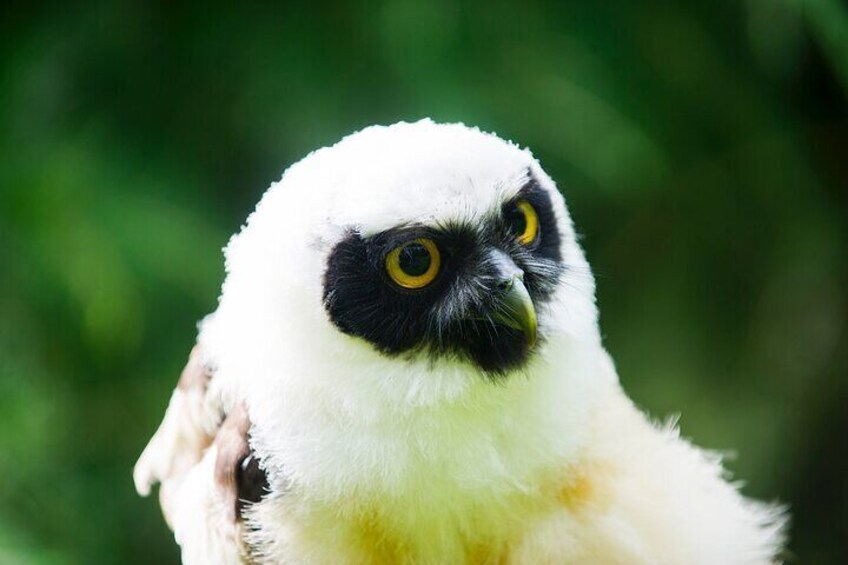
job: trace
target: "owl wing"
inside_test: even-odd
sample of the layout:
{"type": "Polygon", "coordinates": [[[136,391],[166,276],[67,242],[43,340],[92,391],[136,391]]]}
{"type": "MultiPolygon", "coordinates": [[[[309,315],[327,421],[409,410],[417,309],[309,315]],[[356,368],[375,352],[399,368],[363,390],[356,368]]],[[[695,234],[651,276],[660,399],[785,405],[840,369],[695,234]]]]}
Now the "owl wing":
{"type": "Polygon", "coordinates": [[[241,534],[241,512],[245,504],[258,501],[267,490],[267,481],[249,445],[250,422],[246,407],[240,402],[227,411],[215,384],[213,372],[203,363],[201,350],[197,345],[193,350],[171,397],[162,422],[141,455],[134,469],[134,481],[138,493],[146,497],[154,484],[160,483],[159,499],[165,519],[181,548],[183,562],[187,564],[224,563],[242,563],[245,552],[241,534]]]}

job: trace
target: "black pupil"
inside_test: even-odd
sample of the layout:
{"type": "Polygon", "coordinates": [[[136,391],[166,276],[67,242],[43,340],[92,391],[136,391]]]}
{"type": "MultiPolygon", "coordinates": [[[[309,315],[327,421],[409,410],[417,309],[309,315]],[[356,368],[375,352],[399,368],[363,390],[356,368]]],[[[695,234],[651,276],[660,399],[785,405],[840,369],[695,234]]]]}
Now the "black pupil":
{"type": "Polygon", "coordinates": [[[520,236],[525,233],[527,226],[527,220],[525,214],[518,206],[513,206],[506,215],[506,219],[509,230],[516,236],[520,236]]]}
{"type": "Polygon", "coordinates": [[[420,243],[410,243],[401,250],[399,257],[399,266],[404,273],[410,276],[420,276],[426,273],[430,267],[431,263],[431,259],[429,251],[420,243]]]}

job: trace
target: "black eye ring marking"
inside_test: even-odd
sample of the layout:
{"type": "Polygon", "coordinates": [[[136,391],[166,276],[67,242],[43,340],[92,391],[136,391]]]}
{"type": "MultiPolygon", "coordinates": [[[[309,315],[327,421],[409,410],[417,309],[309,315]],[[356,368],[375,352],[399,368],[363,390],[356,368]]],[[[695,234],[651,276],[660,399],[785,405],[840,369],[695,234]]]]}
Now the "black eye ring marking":
{"type": "Polygon", "coordinates": [[[495,328],[485,320],[473,315],[489,307],[487,289],[492,283],[494,265],[489,260],[493,248],[506,253],[524,273],[524,284],[535,305],[544,304],[556,290],[560,277],[567,267],[562,264],[559,226],[551,194],[530,176],[515,197],[503,205],[497,212],[472,223],[450,222],[434,226],[404,224],[367,237],[354,227],[334,247],[328,258],[324,279],[324,305],[330,321],[343,333],[365,340],[386,356],[405,355],[421,352],[434,357],[453,357],[468,360],[492,378],[522,365],[529,357],[525,337],[510,328],[495,328]],[[392,277],[392,264],[405,277],[410,277],[415,284],[400,284],[397,277],[392,277]],[[534,229],[525,214],[528,208],[535,212],[537,225],[534,229]],[[433,276],[431,281],[416,278],[433,276]]]}

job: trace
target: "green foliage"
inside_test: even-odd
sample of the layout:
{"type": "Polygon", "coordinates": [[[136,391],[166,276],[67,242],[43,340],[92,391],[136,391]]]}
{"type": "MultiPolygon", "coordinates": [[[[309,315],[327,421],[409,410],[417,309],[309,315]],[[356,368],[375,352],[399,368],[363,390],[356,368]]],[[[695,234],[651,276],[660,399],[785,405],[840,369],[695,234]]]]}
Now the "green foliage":
{"type": "Polygon", "coordinates": [[[269,183],[297,158],[367,124],[424,117],[475,124],[532,147],[565,192],[597,274],[604,332],[627,390],[656,417],[682,411],[682,430],[703,446],[739,453],[729,464],[751,495],[788,501],[794,508],[793,552],[801,563],[837,563],[848,538],[846,427],[846,243],[848,16],[837,0],[748,0],[744,2],[491,2],[404,1],[249,8],[102,1],[75,12],[63,5],[5,11],[0,23],[0,304],[0,563],[174,563],[179,555],[153,501],[136,498],[131,483],[131,466],[156,425],[192,342],[196,321],[214,308],[223,270],[219,251],[269,183]]]}

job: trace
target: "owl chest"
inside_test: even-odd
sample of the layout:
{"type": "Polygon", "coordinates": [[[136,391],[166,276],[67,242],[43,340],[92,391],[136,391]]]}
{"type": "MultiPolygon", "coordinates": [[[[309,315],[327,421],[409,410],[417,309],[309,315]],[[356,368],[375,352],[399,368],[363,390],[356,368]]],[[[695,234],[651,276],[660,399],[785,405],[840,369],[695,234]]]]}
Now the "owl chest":
{"type": "MultiPolygon", "coordinates": [[[[314,562],[402,562],[497,563],[528,527],[561,503],[544,482],[563,465],[571,449],[561,447],[566,434],[547,417],[542,424],[534,418],[542,412],[529,410],[527,404],[537,404],[519,394],[512,394],[510,403],[500,403],[497,410],[479,410],[480,403],[428,411],[416,419],[395,419],[368,423],[330,418],[319,421],[297,421],[291,432],[263,437],[256,445],[269,447],[261,456],[282,480],[273,490],[284,495],[268,501],[276,507],[258,518],[262,527],[282,555],[315,555],[314,562]]],[[[274,555],[268,547],[259,553],[274,555]]],[[[272,429],[261,425],[260,432],[272,429]]]]}
{"type": "MultiPolygon", "coordinates": [[[[329,561],[335,561],[337,557],[347,562],[383,563],[503,563],[517,526],[513,522],[515,514],[510,515],[510,511],[527,516],[518,504],[499,505],[493,499],[489,504],[479,500],[472,504],[456,499],[452,501],[436,493],[423,489],[414,495],[388,500],[349,501],[328,513],[336,516],[338,527],[327,530],[323,519],[316,520],[315,525],[322,539],[320,552],[328,552],[329,561]],[[331,539],[339,542],[338,550],[332,548],[331,539]]],[[[327,511],[318,513],[327,517],[327,511]]]]}
{"type": "Polygon", "coordinates": [[[507,471],[477,455],[476,460],[462,457],[463,450],[444,458],[433,452],[424,458],[418,449],[397,449],[369,466],[363,453],[358,458],[350,452],[334,466],[334,479],[324,484],[292,484],[286,496],[271,503],[279,505],[275,511],[265,513],[274,523],[264,531],[286,532],[287,550],[296,555],[314,555],[316,562],[408,563],[499,563],[518,532],[547,506],[541,493],[518,483],[507,471]]]}
{"type": "Polygon", "coordinates": [[[441,476],[442,484],[419,482],[415,491],[376,492],[352,491],[332,501],[291,503],[289,510],[276,516],[285,516],[281,531],[287,532],[288,544],[283,555],[311,555],[315,562],[361,563],[514,563],[517,549],[525,546],[528,538],[553,516],[565,517],[550,534],[550,539],[534,540],[532,544],[546,546],[584,524],[597,508],[601,492],[589,475],[570,472],[547,473],[547,479],[523,491],[511,490],[504,486],[496,489],[461,491],[460,485],[448,486],[441,476]]]}

